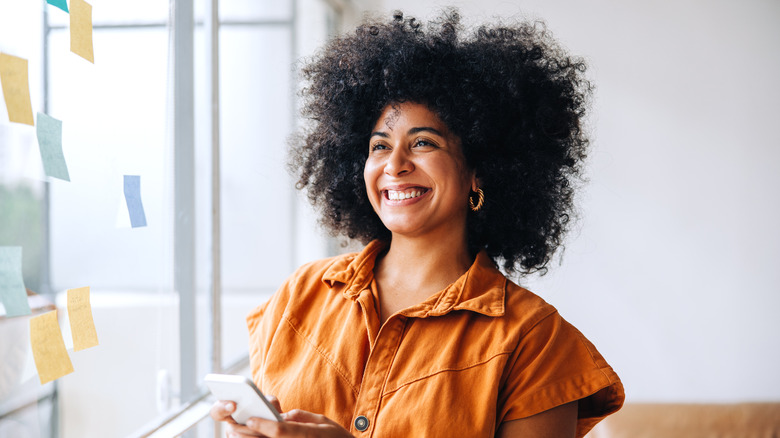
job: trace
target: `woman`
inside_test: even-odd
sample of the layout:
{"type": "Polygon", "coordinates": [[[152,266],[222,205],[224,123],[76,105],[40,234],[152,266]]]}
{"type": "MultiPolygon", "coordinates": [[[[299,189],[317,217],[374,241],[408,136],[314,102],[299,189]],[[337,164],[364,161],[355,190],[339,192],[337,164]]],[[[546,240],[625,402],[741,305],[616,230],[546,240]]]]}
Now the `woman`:
{"type": "MultiPolygon", "coordinates": [[[[397,13],[390,23],[366,22],[354,34],[334,40],[303,72],[308,82],[304,113],[313,123],[294,150],[292,168],[329,229],[368,244],[361,252],[314,262],[299,268],[267,303],[248,315],[253,380],[267,394],[275,394],[286,423],[253,419],[245,426],[232,424],[229,433],[236,436],[481,437],[581,437],[601,419],[621,407],[624,396],[619,378],[587,339],[539,297],[509,281],[496,267],[517,275],[543,270],[561,242],[571,216],[573,191],[588,144],[580,124],[590,87],[582,75],[584,64],[561,51],[539,23],[480,28],[468,36],[453,11],[426,27],[397,13]]],[[[230,422],[231,402],[217,402],[211,410],[214,420],[230,422]]]]}

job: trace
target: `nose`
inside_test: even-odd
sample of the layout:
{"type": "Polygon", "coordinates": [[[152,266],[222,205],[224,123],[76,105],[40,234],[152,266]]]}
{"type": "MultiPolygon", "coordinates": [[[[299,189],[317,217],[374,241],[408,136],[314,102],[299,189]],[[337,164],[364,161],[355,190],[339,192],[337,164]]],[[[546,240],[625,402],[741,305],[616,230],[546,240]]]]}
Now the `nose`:
{"type": "Polygon", "coordinates": [[[409,156],[408,150],[403,147],[395,147],[389,156],[385,164],[384,172],[390,176],[400,176],[412,172],[414,169],[414,165],[409,156]]]}

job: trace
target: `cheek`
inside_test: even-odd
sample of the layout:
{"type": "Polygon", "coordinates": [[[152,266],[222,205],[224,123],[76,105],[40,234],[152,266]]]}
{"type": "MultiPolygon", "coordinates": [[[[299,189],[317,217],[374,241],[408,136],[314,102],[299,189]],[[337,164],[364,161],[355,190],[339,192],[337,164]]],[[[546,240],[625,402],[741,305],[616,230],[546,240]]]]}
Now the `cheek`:
{"type": "Polygon", "coordinates": [[[369,200],[374,207],[376,207],[377,199],[377,181],[376,166],[373,166],[370,160],[365,163],[363,175],[367,195],[369,200]]]}
{"type": "Polygon", "coordinates": [[[364,169],[363,175],[366,188],[367,192],[370,194],[373,179],[371,169],[369,162],[366,162],[366,166],[365,164],[364,169]]]}

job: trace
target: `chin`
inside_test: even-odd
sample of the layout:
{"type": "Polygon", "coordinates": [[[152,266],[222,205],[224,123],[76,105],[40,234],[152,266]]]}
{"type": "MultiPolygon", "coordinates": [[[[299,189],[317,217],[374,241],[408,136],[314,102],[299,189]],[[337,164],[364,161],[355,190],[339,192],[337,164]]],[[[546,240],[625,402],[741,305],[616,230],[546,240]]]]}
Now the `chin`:
{"type": "Polygon", "coordinates": [[[386,228],[390,231],[392,235],[407,236],[411,236],[419,234],[420,226],[408,223],[389,222],[383,222],[386,228]]]}

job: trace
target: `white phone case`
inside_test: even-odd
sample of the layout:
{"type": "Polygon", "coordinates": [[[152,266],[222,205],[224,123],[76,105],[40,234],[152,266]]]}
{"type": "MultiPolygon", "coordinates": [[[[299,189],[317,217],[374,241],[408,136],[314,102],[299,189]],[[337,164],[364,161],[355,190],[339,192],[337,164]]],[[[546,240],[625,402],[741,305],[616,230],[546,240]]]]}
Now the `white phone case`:
{"type": "Polygon", "coordinates": [[[231,401],[235,402],[236,406],[236,410],[232,415],[236,422],[240,424],[246,424],[249,418],[254,417],[258,417],[278,421],[283,421],[280,415],[249,378],[239,375],[209,374],[205,377],[205,381],[211,392],[218,400],[231,401]]]}

